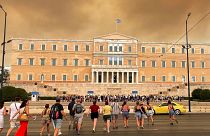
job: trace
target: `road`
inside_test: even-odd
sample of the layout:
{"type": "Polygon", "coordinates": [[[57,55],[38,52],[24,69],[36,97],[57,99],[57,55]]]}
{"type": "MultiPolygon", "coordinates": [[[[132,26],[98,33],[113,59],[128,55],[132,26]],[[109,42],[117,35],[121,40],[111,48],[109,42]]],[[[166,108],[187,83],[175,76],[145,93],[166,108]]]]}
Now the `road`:
{"type": "MultiPolygon", "coordinates": [[[[176,124],[172,126],[169,125],[169,120],[167,115],[156,115],[155,118],[155,124],[154,126],[150,125],[147,124],[147,120],[145,123],[145,128],[141,130],[137,130],[135,121],[134,114],[130,115],[129,123],[129,127],[128,128],[124,128],[122,122],[122,118],[120,115],[119,120],[119,128],[116,130],[111,129],[111,130],[110,134],[107,134],[107,133],[103,131],[103,125],[102,116],[100,116],[97,126],[96,131],[97,132],[93,134],[91,133],[92,129],[92,122],[89,117],[84,116],[83,127],[82,125],[81,135],[87,136],[91,135],[98,136],[108,135],[115,136],[139,136],[137,135],[144,136],[209,136],[210,134],[210,114],[206,113],[207,114],[198,114],[192,113],[194,114],[188,114],[176,116],[179,121],[179,124],[176,124]]],[[[29,124],[28,133],[29,136],[39,136],[39,132],[41,125],[41,118],[37,116],[37,120],[30,120],[29,124]]],[[[68,122],[64,120],[62,128],[62,132],[64,136],[68,136],[68,122]]],[[[6,136],[6,130],[8,129],[9,125],[8,121],[8,117],[6,117],[5,120],[5,128],[3,131],[2,136],[6,136]]],[[[71,131],[69,135],[76,135],[75,132],[71,131]]],[[[51,134],[54,134],[53,133],[51,129],[51,134]]],[[[14,135],[14,131],[13,134],[11,135],[14,135]]],[[[47,135],[46,132],[45,135],[47,135]]]]}

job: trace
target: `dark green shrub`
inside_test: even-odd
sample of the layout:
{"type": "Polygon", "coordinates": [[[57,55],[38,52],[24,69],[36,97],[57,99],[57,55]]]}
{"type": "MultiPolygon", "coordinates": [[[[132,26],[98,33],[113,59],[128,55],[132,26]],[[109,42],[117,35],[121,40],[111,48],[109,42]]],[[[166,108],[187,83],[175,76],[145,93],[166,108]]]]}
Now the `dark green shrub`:
{"type": "Polygon", "coordinates": [[[208,89],[198,89],[200,88],[196,89],[192,92],[192,97],[193,99],[204,100],[210,100],[210,90],[208,89]]]}
{"type": "Polygon", "coordinates": [[[16,88],[12,86],[5,86],[4,88],[3,86],[2,92],[3,100],[6,101],[10,101],[15,100],[16,97],[19,97],[23,100],[28,98],[28,94],[25,90],[25,89],[20,88],[16,88]]]}
{"type": "Polygon", "coordinates": [[[202,90],[203,89],[198,88],[198,89],[193,90],[192,94],[192,98],[195,99],[200,99],[200,94],[202,90]]]}

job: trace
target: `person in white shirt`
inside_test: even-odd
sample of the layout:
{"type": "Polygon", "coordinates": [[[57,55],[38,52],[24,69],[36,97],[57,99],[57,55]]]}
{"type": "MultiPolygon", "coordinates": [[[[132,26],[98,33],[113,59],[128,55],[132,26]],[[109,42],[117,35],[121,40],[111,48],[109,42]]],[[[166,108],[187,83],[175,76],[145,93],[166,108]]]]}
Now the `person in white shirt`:
{"type": "Polygon", "coordinates": [[[0,104],[0,136],[1,134],[1,133],[4,127],[4,117],[6,114],[6,107],[4,105],[4,101],[1,101],[0,104]]]}
{"type": "Polygon", "coordinates": [[[10,124],[10,128],[8,129],[7,134],[6,136],[9,136],[14,128],[16,127],[17,122],[17,118],[19,115],[18,113],[12,120],[12,118],[17,111],[19,110],[21,103],[20,104],[20,99],[21,98],[17,97],[15,98],[15,102],[12,102],[9,108],[8,114],[10,114],[10,121],[11,119],[10,124]]]}

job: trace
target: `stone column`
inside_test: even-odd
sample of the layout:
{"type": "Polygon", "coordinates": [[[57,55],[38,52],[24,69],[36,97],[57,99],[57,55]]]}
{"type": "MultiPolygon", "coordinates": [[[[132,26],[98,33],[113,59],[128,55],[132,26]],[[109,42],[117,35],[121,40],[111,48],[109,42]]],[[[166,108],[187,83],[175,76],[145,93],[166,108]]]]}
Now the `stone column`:
{"type": "Polygon", "coordinates": [[[138,72],[136,72],[136,81],[138,85],[138,81],[139,77],[138,76],[138,72]]]}
{"type": "Polygon", "coordinates": [[[109,83],[109,77],[108,79],[109,75],[108,77],[109,73],[110,72],[107,72],[107,76],[106,79],[107,77],[106,83],[109,83]]]}
{"type": "Polygon", "coordinates": [[[119,83],[119,72],[117,72],[117,83],[119,83]]]}
{"type": "Polygon", "coordinates": [[[122,72],[122,83],[124,83],[124,72],[122,72]]]}
{"type": "Polygon", "coordinates": [[[96,83],[98,83],[98,71],[96,71],[96,83]]]}
{"type": "Polygon", "coordinates": [[[129,72],[127,72],[127,83],[129,83],[129,72]]]}
{"type": "Polygon", "coordinates": [[[101,75],[102,80],[101,78],[102,84],[104,82],[103,78],[105,78],[103,76],[104,72],[102,70],[101,75]]]}
{"type": "Polygon", "coordinates": [[[132,72],[132,83],[134,83],[134,72],[132,72]]]}
{"type": "Polygon", "coordinates": [[[92,83],[94,83],[94,71],[92,71],[92,83]]]}
{"type": "Polygon", "coordinates": [[[114,82],[114,77],[113,79],[114,75],[114,72],[112,72],[112,74],[111,79],[113,85],[114,82]]]}

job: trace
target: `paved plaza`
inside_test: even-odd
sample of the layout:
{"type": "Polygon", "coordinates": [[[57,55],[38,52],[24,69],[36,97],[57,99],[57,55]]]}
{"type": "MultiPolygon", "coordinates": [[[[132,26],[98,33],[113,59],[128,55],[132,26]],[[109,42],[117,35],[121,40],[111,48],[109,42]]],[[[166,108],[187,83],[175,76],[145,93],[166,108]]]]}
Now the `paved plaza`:
{"type": "MultiPolygon", "coordinates": [[[[116,130],[111,129],[111,134],[107,134],[104,130],[103,132],[103,126],[102,115],[100,115],[98,123],[96,130],[96,133],[92,134],[91,132],[92,128],[92,123],[90,119],[90,118],[85,115],[82,128],[81,131],[81,135],[86,136],[92,135],[99,136],[105,135],[122,136],[135,136],[139,135],[144,136],[169,136],[167,135],[174,136],[209,136],[210,132],[210,115],[209,113],[197,114],[199,113],[194,113],[188,114],[190,113],[183,115],[181,115],[177,116],[179,122],[178,126],[176,123],[174,126],[170,126],[169,123],[168,116],[166,115],[156,115],[155,118],[155,124],[154,126],[150,125],[147,124],[147,120],[145,123],[145,128],[141,130],[137,130],[136,127],[135,121],[134,114],[130,115],[129,123],[129,127],[128,128],[124,128],[122,122],[122,118],[120,115],[119,122],[119,128],[116,130]]],[[[28,135],[31,136],[39,136],[39,132],[41,125],[41,119],[38,115],[36,120],[30,120],[29,124],[28,135]]],[[[66,136],[71,135],[75,135],[77,134],[73,131],[68,132],[68,122],[64,120],[62,128],[62,133],[66,136]]],[[[8,117],[6,117],[5,122],[5,128],[3,132],[2,136],[5,136],[6,130],[8,129],[9,125],[8,121],[8,117]]],[[[51,134],[53,134],[52,128],[51,130],[51,134]]]]}

